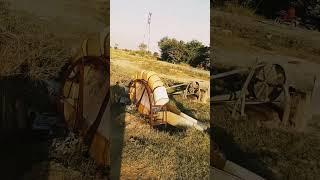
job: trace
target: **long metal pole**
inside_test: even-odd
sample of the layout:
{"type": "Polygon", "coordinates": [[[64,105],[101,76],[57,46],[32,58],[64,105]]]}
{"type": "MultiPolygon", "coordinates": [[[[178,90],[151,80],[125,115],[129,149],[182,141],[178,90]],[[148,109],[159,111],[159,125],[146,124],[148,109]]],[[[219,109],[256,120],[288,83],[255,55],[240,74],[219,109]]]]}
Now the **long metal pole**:
{"type": "Polygon", "coordinates": [[[148,23],[149,27],[149,31],[148,44],[148,52],[149,50],[150,45],[149,47],[150,44],[150,37],[151,31],[150,33],[151,29],[150,31],[151,17],[152,13],[150,11],[149,14],[148,23]]]}

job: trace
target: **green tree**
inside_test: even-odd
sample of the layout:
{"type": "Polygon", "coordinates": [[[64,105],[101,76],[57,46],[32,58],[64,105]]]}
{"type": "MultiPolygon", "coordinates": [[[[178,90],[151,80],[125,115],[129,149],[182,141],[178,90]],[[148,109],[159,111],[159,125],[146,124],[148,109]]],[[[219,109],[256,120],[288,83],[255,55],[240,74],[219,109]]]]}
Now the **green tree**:
{"type": "Polygon", "coordinates": [[[200,57],[198,56],[201,56],[200,52],[201,53],[200,49],[205,47],[202,43],[196,40],[192,40],[192,41],[186,43],[187,52],[186,63],[191,64],[197,64],[194,62],[198,60],[195,60],[200,57]]]}
{"type": "Polygon", "coordinates": [[[163,37],[158,43],[161,53],[161,60],[167,61],[173,63],[178,63],[185,62],[186,60],[186,50],[185,45],[183,41],[179,41],[173,38],[174,39],[167,38],[169,37],[163,37]]]}
{"type": "Polygon", "coordinates": [[[159,57],[159,53],[158,52],[154,52],[153,54],[153,58],[154,57],[158,59],[159,57]]]}
{"type": "Polygon", "coordinates": [[[196,40],[193,40],[189,42],[179,41],[173,38],[171,39],[167,37],[163,37],[158,43],[161,52],[161,56],[160,60],[167,61],[171,63],[186,63],[194,67],[199,67],[199,66],[204,68],[209,69],[210,62],[209,51],[209,47],[207,47],[200,42],[196,40]]]}
{"type": "Polygon", "coordinates": [[[140,51],[146,52],[147,50],[147,45],[143,43],[140,43],[138,47],[140,51]]]}

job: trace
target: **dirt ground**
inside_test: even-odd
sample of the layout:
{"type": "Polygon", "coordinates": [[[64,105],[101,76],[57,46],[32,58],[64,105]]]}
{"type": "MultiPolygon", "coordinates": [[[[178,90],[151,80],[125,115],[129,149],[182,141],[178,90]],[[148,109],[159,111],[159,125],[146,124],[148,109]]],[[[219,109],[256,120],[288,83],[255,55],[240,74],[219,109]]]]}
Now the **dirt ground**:
{"type": "MultiPolygon", "coordinates": [[[[237,68],[242,67],[250,67],[257,59],[261,61],[280,64],[286,71],[287,81],[288,85],[305,92],[307,91],[312,92],[314,85],[314,77],[319,83],[320,75],[319,71],[320,63],[319,45],[320,43],[320,33],[313,31],[273,24],[272,21],[264,19],[260,17],[250,17],[239,14],[232,14],[214,9],[211,13],[212,33],[211,40],[215,58],[212,62],[212,67],[233,67],[237,68]]],[[[247,110],[249,117],[248,121],[235,121],[231,119],[228,112],[224,106],[219,106],[213,107],[212,119],[214,124],[214,138],[226,153],[227,158],[268,179],[316,179],[319,175],[320,166],[318,157],[320,154],[319,147],[320,121],[318,113],[320,88],[316,87],[312,102],[312,106],[314,114],[313,119],[309,121],[306,130],[302,133],[291,130],[277,129],[271,129],[261,124],[262,119],[261,114],[255,114],[248,109],[247,110]]]]}

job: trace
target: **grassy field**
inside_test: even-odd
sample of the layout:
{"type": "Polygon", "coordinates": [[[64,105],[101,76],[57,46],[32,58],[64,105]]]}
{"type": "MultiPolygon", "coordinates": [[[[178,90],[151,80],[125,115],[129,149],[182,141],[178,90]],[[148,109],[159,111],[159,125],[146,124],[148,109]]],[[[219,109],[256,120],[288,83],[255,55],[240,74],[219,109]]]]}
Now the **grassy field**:
{"type": "MultiPolygon", "coordinates": [[[[114,119],[124,119],[123,127],[124,131],[121,170],[121,177],[166,179],[207,179],[209,175],[209,138],[208,134],[200,132],[194,129],[189,129],[183,130],[172,127],[156,129],[151,128],[145,121],[145,119],[137,114],[135,108],[128,110],[128,106],[114,119]]],[[[134,75],[142,70],[152,70],[158,73],[167,84],[171,84],[184,81],[189,78],[201,79],[204,81],[209,79],[209,72],[192,68],[186,65],[177,65],[159,61],[154,58],[149,56],[141,57],[140,55],[121,50],[111,49],[111,86],[114,87],[117,82],[126,86],[128,82],[133,79],[134,75]]],[[[201,121],[209,124],[209,103],[195,103],[178,96],[171,96],[171,103],[176,105],[180,110],[201,121]]],[[[114,96],[117,92],[111,90],[114,96]]]]}
{"type": "MultiPolygon", "coordinates": [[[[320,152],[319,133],[312,132],[297,132],[289,128],[270,128],[261,122],[267,119],[261,116],[252,114],[247,108],[249,119],[245,120],[235,120],[230,117],[230,112],[222,105],[217,105],[212,108],[213,133],[214,141],[219,144],[229,160],[233,161],[246,168],[268,179],[317,179],[320,175],[320,152]]],[[[214,58],[213,65],[217,70],[233,68],[239,66],[246,66],[256,58],[260,58],[264,61],[268,61],[282,63],[290,62],[294,60],[298,60],[302,62],[308,62],[319,63],[320,51],[319,47],[320,37],[318,32],[280,25],[275,25],[271,21],[255,15],[250,10],[236,6],[232,6],[225,9],[213,9],[211,12],[211,42],[216,53],[212,55],[214,58]]],[[[308,71],[308,69],[296,69],[291,70],[295,72],[299,71],[302,77],[302,71],[308,71]]],[[[293,77],[287,77],[294,81],[293,77]]],[[[308,126],[320,126],[311,124],[308,126]]]]}
{"type": "Polygon", "coordinates": [[[319,62],[320,48],[319,49],[320,33],[318,32],[277,24],[273,24],[272,20],[263,19],[262,17],[252,14],[248,15],[247,11],[251,11],[240,7],[233,7],[232,10],[225,9],[227,10],[216,9],[211,12],[211,31],[216,35],[211,37],[211,41],[215,47],[228,48],[232,48],[237,50],[279,54],[304,59],[315,62],[319,62]]]}
{"type": "Polygon", "coordinates": [[[125,65],[129,67],[128,70],[130,70],[130,69],[134,71],[144,69],[154,71],[160,74],[160,75],[164,73],[161,72],[167,72],[163,74],[167,77],[178,77],[175,79],[182,79],[182,81],[186,79],[185,78],[196,79],[194,78],[204,81],[209,81],[209,76],[210,72],[200,69],[194,68],[186,64],[173,64],[158,60],[155,57],[146,55],[142,56],[135,52],[131,51],[127,51],[116,49],[111,49],[110,53],[111,57],[111,59],[115,60],[117,60],[110,63],[120,62],[121,64],[121,59],[125,64],[125,65]]]}
{"type": "MultiPolygon", "coordinates": [[[[96,10],[89,8],[88,4],[94,5],[83,1],[66,2],[64,1],[43,1],[33,0],[25,3],[13,0],[12,1],[0,0],[0,80],[4,79],[13,83],[16,88],[22,87],[33,93],[26,93],[21,95],[25,101],[30,102],[26,108],[48,111],[56,111],[48,104],[48,95],[41,85],[42,80],[50,80],[59,78],[62,68],[72,56],[72,49],[78,47],[83,38],[92,33],[100,31],[101,23],[97,22],[106,14],[96,14],[96,10]],[[80,8],[93,10],[91,12],[86,11],[86,21],[78,12],[84,13],[80,8]],[[61,7],[70,10],[61,12],[61,7]],[[80,18],[80,20],[74,21],[74,18],[80,18]],[[20,78],[25,83],[20,83],[20,78]],[[89,22],[92,24],[97,26],[90,26],[89,22]],[[90,16],[96,18],[87,18],[90,16]]],[[[78,152],[67,152],[65,148],[75,148],[74,146],[63,142],[57,151],[52,146],[52,138],[44,137],[37,135],[35,137],[23,136],[18,139],[8,138],[0,142],[3,144],[10,142],[6,147],[2,153],[5,157],[1,164],[1,172],[5,180],[8,174],[11,179],[95,179],[96,168],[92,159],[86,158],[78,152]],[[54,154],[60,157],[52,157],[54,154]]],[[[106,2],[98,0],[100,5],[106,2]]],[[[62,136],[61,141],[66,139],[71,140],[62,136]]]]}

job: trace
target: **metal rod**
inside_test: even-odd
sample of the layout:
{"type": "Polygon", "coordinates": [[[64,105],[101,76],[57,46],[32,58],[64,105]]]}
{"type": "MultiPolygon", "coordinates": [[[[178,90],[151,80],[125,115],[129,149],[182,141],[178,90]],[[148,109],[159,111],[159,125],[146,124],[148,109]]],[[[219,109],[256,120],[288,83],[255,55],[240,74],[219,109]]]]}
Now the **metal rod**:
{"type": "Polygon", "coordinates": [[[216,79],[221,78],[235,74],[239,74],[237,73],[248,71],[248,68],[241,68],[243,69],[238,69],[230,71],[224,73],[220,73],[215,75],[211,75],[210,78],[211,79],[216,79]]]}
{"type": "Polygon", "coordinates": [[[80,69],[79,86],[79,91],[78,98],[79,96],[78,107],[79,107],[78,110],[76,124],[76,128],[79,128],[80,124],[82,124],[83,118],[83,99],[84,83],[84,64],[83,61],[80,65],[80,69]]]}
{"type": "Polygon", "coordinates": [[[282,122],[285,126],[288,125],[289,121],[291,106],[291,99],[288,86],[286,85],[284,85],[283,88],[284,92],[285,102],[284,112],[282,118],[282,122]]]}
{"type": "Polygon", "coordinates": [[[94,135],[98,128],[100,124],[106,108],[110,98],[110,91],[108,88],[108,91],[104,98],[103,102],[101,106],[97,116],[95,120],[86,133],[84,140],[85,143],[89,145],[89,150],[94,136],[94,135]]]}
{"type": "MultiPolygon", "coordinates": [[[[250,70],[250,68],[240,68],[242,69],[238,69],[222,73],[216,74],[217,75],[212,75],[211,74],[210,79],[216,79],[221,78],[235,74],[236,74],[250,70]]],[[[265,65],[266,64],[262,63],[260,64],[259,64],[255,66],[254,66],[253,70],[254,69],[265,66],[265,65]]]]}
{"type": "Polygon", "coordinates": [[[246,99],[245,95],[247,90],[247,88],[254,74],[255,70],[256,69],[258,65],[258,61],[256,61],[255,65],[254,65],[249,74],[247,77],[247,78],[241,90],[240,97],[237,101],[232,112],[232,117],[235,118],[237,109],[240,104],[241,116],[244,116],[245,104],[245,97],[246,99]]]}
{"type": "Polygon", "coordinates": [[[168,89],[174,88],[186,85],[190,84],[188,83],[183,83],[181,84],[175,85],[165,88],[168,89]]]}

